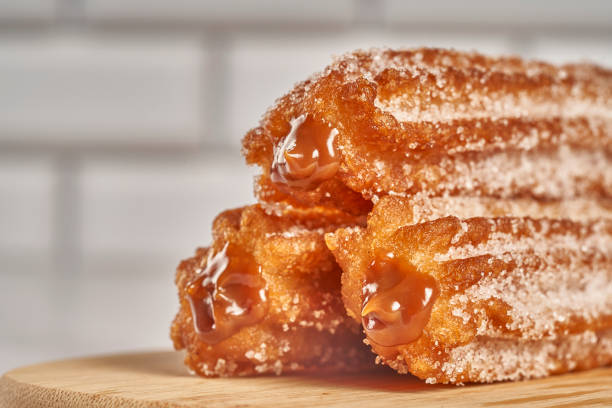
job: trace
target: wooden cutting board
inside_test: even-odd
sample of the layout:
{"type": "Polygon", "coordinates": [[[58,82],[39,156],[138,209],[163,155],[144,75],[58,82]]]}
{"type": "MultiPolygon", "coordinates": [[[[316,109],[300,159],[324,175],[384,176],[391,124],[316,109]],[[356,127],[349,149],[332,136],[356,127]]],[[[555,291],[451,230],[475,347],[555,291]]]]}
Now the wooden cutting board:
{"type": "Polygon", "coordinates": [[[483,406],[518,406],[543,407],[612,406],[612,368],[607,368],[531,381],[459,387],[454,386],[428,385],[413,377],[398,375],[384,369],[368,374],[336,376],[296,376],[219,379],[201,378],[189,375],[182,364],[182,354],[175,352],[154,352],[95,357],[46,363],[16,369],[5,374],[0,380],[0,408],[41,407],[257,407],[302,407],[321,406],[340,407],[351,406],[372,408],[376,407],[483,406]]]}

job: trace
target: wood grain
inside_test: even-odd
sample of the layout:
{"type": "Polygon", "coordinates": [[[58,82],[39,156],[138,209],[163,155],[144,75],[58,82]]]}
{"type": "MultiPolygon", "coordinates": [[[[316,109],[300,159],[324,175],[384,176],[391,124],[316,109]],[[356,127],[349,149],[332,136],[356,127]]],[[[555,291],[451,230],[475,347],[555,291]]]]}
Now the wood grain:
{"type": "Polygon", "coordinates": [[[484,406],[488,407],[513,406],[547,407],[612,406],[612,367],[530,381],[488,385],[452,386],[428,385],[413,377],[397,375],[385,369],[365,374],[337,376],[291,376],[224,379],[206,379],[189,375],[182,364],[182,354],[174,352],[153,352],[128,354],[60,361],[19,368],[5,374],[0,380],[0,408],[41,407],[224,407],[301,407],[323,405],[331,407],[359,406],[376,407],[409,406],[427,407],[432,406],[484,406]]]}

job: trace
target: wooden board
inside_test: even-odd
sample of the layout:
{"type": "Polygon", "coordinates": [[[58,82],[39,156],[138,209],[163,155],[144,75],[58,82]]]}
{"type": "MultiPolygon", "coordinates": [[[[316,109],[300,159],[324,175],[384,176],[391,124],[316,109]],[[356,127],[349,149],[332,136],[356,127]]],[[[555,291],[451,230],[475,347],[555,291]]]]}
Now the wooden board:
{"type": "Polygon", "coordinates": [[[496,407],[500,406],[561,407],[594,406],[612,406],[612,368],[607,368],[531,381],[488,385],[452,386],[428,385],[413,377],[397,375],[386,370],[368,374],[336,376],[296,376],[219,379],[201,378],[189,375],[183,366],[181,354],[174,352],[128,354],[61,361],[25,367],[8,372],[0,380],[0,407],[129,407],[290,407],[294,408],[317,406],[343,407],[347,406],[366,407],[481,406],[496,407]]]}

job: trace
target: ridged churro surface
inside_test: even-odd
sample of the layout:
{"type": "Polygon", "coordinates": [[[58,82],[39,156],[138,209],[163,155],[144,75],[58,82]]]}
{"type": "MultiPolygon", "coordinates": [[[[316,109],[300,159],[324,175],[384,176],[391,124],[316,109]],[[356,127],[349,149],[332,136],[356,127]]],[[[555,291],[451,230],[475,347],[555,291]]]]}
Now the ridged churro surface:
{"type": "Polygon", "coordinates": [[[423,48],[411,50],[374,49],[346,54],[281,97],[242,141],[246,161],[262,168],[254,187],[260,204],[222,213],[214,220],[212,245],[179,264],[176,277],[181,305],[171,331],[176,349],[187,349],[186,364],[200,375],[240,375],[319,370],[361,370],[368,366],[359,324],[377,359],[401,373],[412,373],[432,383],[488,382],[539,377],[612,363],[612,70],[584,63],[559,66],[512,57],[488,57],[475,53],[423,48]]]}
{"type": "Polygon", "coordinates": [[[358,227],[341,229],[326,236],[327,242],[343,270],[343,297],[349,314],[363,324],[368,341],[380,360],[400,372],[409,372],[429,381],[446,383],[485,382],[531,378],[612,363],[612,224],[610,203],[582,200],[542,203],[531,200],[493,200],[486,198],[441,198],[436,202],[387,197],[378,203],[369,218],[367,228],[358,227]],[[416,308],[412,303],[414,298],[420,299],[416,308]]]}
{"type": "Polygon", "coordinates": [[[299,203],[306,206],[320,204],[351,212],[369,210],[365,204],[356,205],[355,191],[369,201],[387,194],[408,195],[421,193],[431,196],[450,194],[551,199],[581,196],[612,197],[612,71],[586,64],[558,66],[511,57],[491,58],[477,54],[435,49],[402,50],[383,50],[359,51],[342,56],[322,72],[299,84],[266,114],[258,127],[248,133],[242,142],[247,161],[262,168],[259,196],[262,201],[299,203]]]}

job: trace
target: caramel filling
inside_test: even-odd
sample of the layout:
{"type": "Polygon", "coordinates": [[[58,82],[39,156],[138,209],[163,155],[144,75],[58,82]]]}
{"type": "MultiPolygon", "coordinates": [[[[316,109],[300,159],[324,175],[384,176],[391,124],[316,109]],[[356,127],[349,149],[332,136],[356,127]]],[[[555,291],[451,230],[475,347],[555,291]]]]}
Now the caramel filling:
{"type": "Polygon", "coordinates": [[[373,342],[382,346],[395,346],[408,344],[418,339],[429,320],[433,305],[439,293],[438,286],[434,278],[429,275],[418,272],[413,265],[400,259],[395,258],[393,253],[389,253],[381,257],[377,257],[368,268],[364,290],[364,301],[362,311],[362,321],[367,337],[373,342]]]}
{"type": "Polygon", "coordinates": [[[322,182],[333,177],[339,168],[339,159],[333,143],[338,131],[326,123],[314,119],[309,115],[302,115],[291,121],[291,130],[281,143],[276,147],[270,175],[272,182],[292,188],[307,190],[315,188],[322,182]]]}
{"type": "Polygon", "coordinates": [[[260,273],[260,267],[256,265],[252,255],[246,252],[239,247],[228,243],[224,248],[208,261],[206,268],[187,284],[186,290],[192,313],[195,330],[203,341],[208,344],[216,344],[238,332],[241,328],[255,324],[263,319],[267,311],[267,298],[265,282],[260,273]]]}

